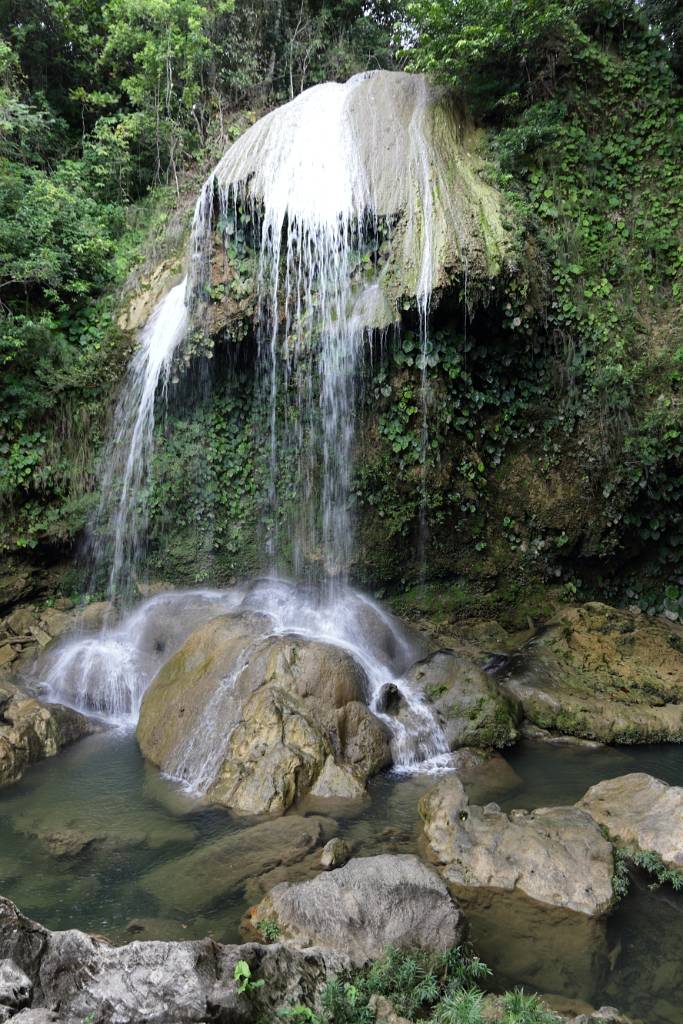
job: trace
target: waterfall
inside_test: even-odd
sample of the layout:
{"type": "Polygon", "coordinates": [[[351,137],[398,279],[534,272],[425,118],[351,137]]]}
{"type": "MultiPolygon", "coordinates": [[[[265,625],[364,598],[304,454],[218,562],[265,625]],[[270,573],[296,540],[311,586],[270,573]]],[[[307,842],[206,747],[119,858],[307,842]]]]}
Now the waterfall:
{"type": "Polygon", "coordinates": [[[155,401],[159,387],[165,392],[174,353],[185,336],[188,323],[188,311],[186,303],[187,278],[165,295],[157,306],[142,332],[137,350],[131,363],[114,416],[114,429],[104,453],[100,503],[95,530],[96,560],[101,561],[105,547],[111,548],[111,567],[109,577],[109,593],[114,597],[131,585],[146,523],[143,495],[148,480],[155,421],[155,401]]]}
{"type": "MultiPolygon", "coordinates": [[[[461,125],[445,92],[420,76],[375,71],[315,87],[259,120],[229,148],[201,188],[193,216],[186,277],[160,302],[141,335],[115,415],[114,428],[103,459],[102,498],[95,526],[97,558],[108,563],[110,595],[117,599],[132,589],[146,527],[145,506],[153,449],[156,401],[163,397],[189,328],[209,319],[208,292],[214,280],[216,247],[222,245],[229,260],[230,237],[245,226],[258,258],[254,319],[257,348],[256,388],[267,425],[266,445],[273,530],[265,546],[264,563],[272,572],[280,563],[281,547],[290,546],[295,578],[325,582],[314,602],[304,587],[282,591],[280,583],[246,595],[231,590],[203,600],[200,617],[259,600],[258,609],[271,617],[273,631],[290,630],[345,647],[363,667],[370,684],[369,707],[392,728],[395,765],[407,767],[446,754],[446,741],[429,708],[401,677],[410,661],[387,657],[363,633],[361,611],[369,615],[367,600],[350,590],[346,582],[353,559],[353,524],[350,506],[357,382],[364,349],[372,335],[400,321],[399,306],[409,298],[417,301],[422,379],[420,552],[423,556],[426,531],[426,469],[428,449],[428,326],[431,296],[436,284],[467,264],[468,246],[481,258],[482,240],[472,225],[496,212],[466,161],[461,125]],[[276,524],[292,486],[281,465],[283,451],[296,451],[293,510],[281,531],[276,524]],[[382,710],[381,693],[388,682],[401,693],[401,719],[382,710]],[[482,207],[473,217],[473,194],[482,207]]],[[[68,641],[41,677],[51,695],[125,725],[135,720],[143,692],[160,662],[160,652],[141,643],[140,632],[153,603],[93,636],[68,641]]],[[[166,595],[183,623],[161,649],[166,658],[198,622],[193,595],[166,595]]],[[[202,743],[178,753],[177,776],[201,786],[208,776],[202,743]]],[[[225,710],[238,666],[215,699],[225,710]]]]}

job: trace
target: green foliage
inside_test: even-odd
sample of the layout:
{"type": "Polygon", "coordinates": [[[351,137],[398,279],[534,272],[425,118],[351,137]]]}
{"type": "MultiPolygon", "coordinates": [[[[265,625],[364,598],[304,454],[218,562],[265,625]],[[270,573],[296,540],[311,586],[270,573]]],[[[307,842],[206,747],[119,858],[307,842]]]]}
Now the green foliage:
{"type": "Polygon", "coordinates": [[[250,994],[265,985],[264,979],[253,980],[251,969],[248,963],[243,960],[239,960],[235,965],[233,974],[238,994],[250,994]]]}
{"type": "Polygon", "coordinates": [[[279,938],[281,934],[281,930],[278,922],[274,919],[262,919],[257,923],[256,928],[267,942],[276,942],[279,938]]]}
{"type": "Polygon", "coordinates": [[[504,994],[503,999],[503,1024],[557,1024],[559,1017],[548,1008],[537,994],[526,994],[519,988],[504,994]]]}
{"type": "Polygon", "coordinates": [[[621,849],[621,855],[637,867],[641,868],[654,878],[653,888],[667,883],[676,891],[683,891],[683,872],[677,869],[667,867],[657,853],[653,851],[643,851],[627,846],[621,849]]]}
{"type": "MultiPolygon", "coordinates": [[[[390,948],[383,957],[350,979],[337,978],[326,985],[321,996],[321,1009],[319,1013],[302,1004],[278,1011],[278,1018],[298,1024],[371,1024],[375,1019],[375,1011],[370,1004],[372,996],[381,995],[395,1008],[397,1014],[411,1021],[429,1020],[434,1024],[483,1024],[484,992],[477,986],[490,975],[489,969],[466,949],[461,947],[441,954],[429,954],[419,950],[400,951],[390,948]]],[[[536,996],[518,989],[495,999],[501,1024],[555,1024],[560,1019],[536,996]]]]}

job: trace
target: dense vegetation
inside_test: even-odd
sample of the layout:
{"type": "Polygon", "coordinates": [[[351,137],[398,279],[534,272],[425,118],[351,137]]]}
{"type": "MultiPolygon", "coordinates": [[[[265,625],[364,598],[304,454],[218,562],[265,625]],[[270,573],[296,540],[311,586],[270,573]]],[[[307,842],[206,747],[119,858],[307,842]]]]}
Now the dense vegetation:
{"type": "MultiPolygon", "coordinates": [[[[683,315],[681,311],[683,170],[682,33],[680,7],[672,0],[545,0],[415,0],[366,4],[352,0],[249,0],[236,4],[198,0],[110,0],[102,5],[38,2],[1,5],[0,268],[0,497],[5,551],[70,542],[81,532],[95,483],[94,468],[107,413],[132,341],[117,326],[118,291],[133,268],[178,244],[187,221],[188,198],[214,155],[262,110],[317,81],[383,65],[427,71],[457,89],[485,133],[489,179],[505,193],[517,237],[517,270],[486,303],[456,295],[438,313],[429,353],[430,441],[428,473],[429,575],[451,581],[450,605],[497,610],[540,582],[558,581],[568,594],[601,594],[676,614],[683,610],[680,552],[683,542],[683,315]]],[[[259,469],[247,364],[228,388],[217,372],[214,397],[202,409],[178,407],[165,422],[150,507],[158,565],[182,578],[224,577],[254,568],[259,469]],[[201,467],[191,458],[201,437],[207,457],[201,467]],[[196,521],[212,524],[198,539],[196,521]]],[[[356,493],[360,537],[359,574],[376,585],[408,584],[418,571],[404,562],[405,541],[414,541],[421,498],[420,360],[408,310],[402,336],[368,374],[356,493]]]]}

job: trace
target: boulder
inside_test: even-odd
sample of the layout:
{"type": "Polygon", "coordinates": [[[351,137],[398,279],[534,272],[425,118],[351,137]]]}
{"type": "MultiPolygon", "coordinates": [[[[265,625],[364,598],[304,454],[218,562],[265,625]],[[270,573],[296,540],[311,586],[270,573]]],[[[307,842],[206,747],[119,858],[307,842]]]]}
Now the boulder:
{"type": "Polygon", "coordinates": [[[456,888],[481,888],[520,892],[537,902],[598,918],[609,910],[613,902],[612,879],[614,869],[612,849],[587,811],[572,807],[543,808],[531,812],[516,810],[507,815],[496,805],[470,806],[464,787],[457,777],[450,775],[425,795],[419,804],[429,851],[447,882],[456,888]]]}
{"type": "Polygon", "coordinates": [[[88,604],[79,610],[78,621],[79,626],[85,629],[94,631],[99,630],[115,616],[115,609],[113,604],[108,601],[101,601],[88,604]]]}
{"type": "Polygon", "coordinates": [[[347,842],[339,837],[335,837],[327,842],[323,848],[320,857],[320,865],[325,869],[339,868],[345,864],[350,858],[352,853],[351,848],[347,842]]]}
{"type": "Polygon", "coordinates": [[[53,1019],[74,1024],[89,1020],[127,1024],[194,1024],[231,1021],[235,1024],[250,1024],[256,1019],[274,1020],[276,1009],[302,1003],[310,1005],[327,978],[350,967],[348,959],[337,953],[312,949],[301,952],[279,944],[220,945],[209,939],[188,942],[134,941],[118,947],[79,931],[51,932],[23,916],[10,901],[0,897],[0,962],[7,958],[29,979],[31,1008],[12,1018],[30,1024],[42,1024],[53,1019]],[[233,973],[239,959],[247,962],[253,978],[265,982],[246,996],[238,993],[233,973]]]}
{"type": "Polygon", "coordinates": [[[683,627],[593,602],[564,610],[516,654],[499,660],[491,672],[502,681],[510,696],[521,702],[526,718],[539,727],[563,734],[610,743],[649,743],[683,740],[683,627]]]}
{"type": "Polygon", "coordinates": [[[451,750],[468,746],[487,749],[505,747],[518,738],[517,726],[519,718],[517,703],[502,691],[497,681],[487,674],[470,658],[451,650],[439,650],[414,665],[407,674],[407,682],[431,704],[442,726],[451,750]]]}
{"type": "Polygon", "coordinates": [[[33,987],[31,981],[23,971],[10,959],[0,960],[0,1006],[5,1006],[17,1010],[30,1004],[33,987]]]}
{"type": "Polygon", "coordinates": [[[62,748],[78,739],[96,730],[86,717],[71,709],[57,704],[45,704],[9,685],[3,685],[0,689],[0,784],[16,781],[21,777],[28,766],[42,759],[57,754],[62,748]]]}
{"type": "Polygon", "coordinates": [[[290,866],[302,860],[313,851],[321,848],[338,830],[334,820],[318,816],[302,817],[292,814],[255,825],[200,846],[187,855],[160,865],[143,876],[140,886],[155,897],[163,907],[185,913],[193,913],[228,895],[241,892],[249,880],[263,875],[283,865],[290,866]]]}
{"type": "Polygon", "coordinates": [[[279,926],[283,940],[302,947],[319,946],[348,953],[356,965],[381,957],[388,947],[446,950],[458,945],[463,937],[464,926],[460,912],[438,875],[413,855],[381,855],[375,857],[355,858],[339,869],[324,873],[309,881],[294,884],[286,883],[275,886],[252,912],[252,924],[264,920],[275,920],[279,926]]]}
{"type": "Polygon", "coordinates": [[[361,797],[365,792],[365,783],[363,777],[347,766],[337,765],[332,755],[328,755],[322,770],[311,790],[311,795],[324,798],[346,798],[351,799],[361,797]]]}
{"type": "Polygon", "coordinates": [[[389,733],[363,702],[367,683],[363,670],[344,649],[294,635],[269,636],[269,620],[260,614],[243,612],[218,617],[196,630],[156,676],[143,699],[137,733],[142,753],[168,773],[196,784],[200,781],[210,800],[249,814],[284,811],[319,782],[319,795],[359,795],[369,776],[391,762],[389,733]]]}
{"type": "Polygon", "coordinates": [[[646,852],[654,852],[667,867],[683,871],[683,788],[670,785],[645,773],[633,773],[601,782],[591,787],[577,805],[589,813],[598,824],[606,829],[613,841],[646,852]]]}

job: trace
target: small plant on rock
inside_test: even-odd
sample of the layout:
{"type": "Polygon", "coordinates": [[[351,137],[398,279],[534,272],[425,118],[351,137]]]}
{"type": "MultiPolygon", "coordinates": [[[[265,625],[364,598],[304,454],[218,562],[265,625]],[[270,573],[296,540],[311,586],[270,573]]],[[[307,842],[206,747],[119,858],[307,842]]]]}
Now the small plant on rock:
{"type": "Polygon", "coordinates": [[[267,942],[275,942],[280,938],[281,930],[278,922],[274,919],[267,919],[265,918],[257,922],[256,928],[262,936],[267,942]]]}
{"type": "Polygon", "coordinates": [[[236,964],[234,970],[233,975],[236,985],[238,994],[249,994],[265,985],[264,979],[252,980],[252,973],[249,964],[243,960],[239,960],[236,964]]]}

